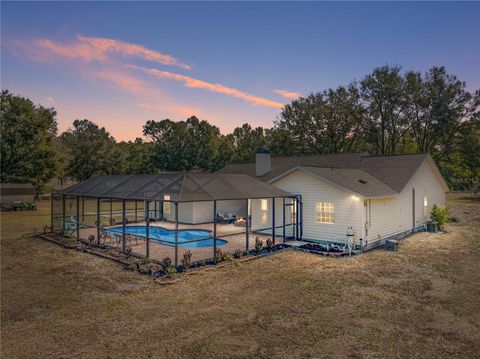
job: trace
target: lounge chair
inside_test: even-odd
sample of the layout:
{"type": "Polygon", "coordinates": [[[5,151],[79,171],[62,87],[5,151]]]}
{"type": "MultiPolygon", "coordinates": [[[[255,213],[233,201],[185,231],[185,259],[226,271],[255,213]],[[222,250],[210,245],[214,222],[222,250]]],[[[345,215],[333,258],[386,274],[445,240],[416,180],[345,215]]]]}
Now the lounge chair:
{"type": "Polygon", "coordinates": [[[235,217],[234,215],[230,213],[226,213],[222,214],[218,213],[220,214],[217,214],[217,223],[224,224],[229,224],[234,222],[235,221],[235,217]]]}

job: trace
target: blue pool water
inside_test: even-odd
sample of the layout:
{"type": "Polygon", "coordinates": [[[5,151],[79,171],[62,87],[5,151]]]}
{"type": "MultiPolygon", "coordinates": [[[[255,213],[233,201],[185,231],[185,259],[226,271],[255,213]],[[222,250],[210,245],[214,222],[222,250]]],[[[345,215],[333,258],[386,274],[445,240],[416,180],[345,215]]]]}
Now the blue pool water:
{"type": "MultiPolygon", "coordinates": [[[[210,235],[210,231],[206,230],[187,230],[178,230],[178,237],[179,247],[191,248],[204,247],[213,247],[214,243],[213,239],[210,235]],[[195,242],[185,243],[187,241],[209,238],[205,240],[195,242]]],[[[149,226],[149,236],[152,241],[165,245],[175,246],[175,231],[156,226],[149,226]]],[[[146,237],[146,226],[126,226],[125,230],[127,234],[137,235],[139,236],[146,237]]],[[[122,226],[109,228],[106,233],[122,234],[122,226]]],[[[217,246],[224,245],[228,241],[217,239],[217,246]]]]}

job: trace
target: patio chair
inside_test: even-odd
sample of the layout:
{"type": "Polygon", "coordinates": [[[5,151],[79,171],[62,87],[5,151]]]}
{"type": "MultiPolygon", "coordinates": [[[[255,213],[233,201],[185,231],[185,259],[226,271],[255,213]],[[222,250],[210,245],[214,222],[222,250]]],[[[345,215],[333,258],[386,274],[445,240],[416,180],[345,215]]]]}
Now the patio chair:
{"type": "Polygon", "coordinates": [[[76,226],[78,224],[80,228],[84,228],[88,227],[86,225],[82,223],[78,223],[75,215],[72,215],[70,219],[70,222],[76,226]]]}
{"type": "Polygon", "coordinates": [[[62,223],[63,232],[70,234],[76,231],[76,224],[72,223],[68,221],[67,222],[65,218],[61,218],[61,225],[62,223]]]}

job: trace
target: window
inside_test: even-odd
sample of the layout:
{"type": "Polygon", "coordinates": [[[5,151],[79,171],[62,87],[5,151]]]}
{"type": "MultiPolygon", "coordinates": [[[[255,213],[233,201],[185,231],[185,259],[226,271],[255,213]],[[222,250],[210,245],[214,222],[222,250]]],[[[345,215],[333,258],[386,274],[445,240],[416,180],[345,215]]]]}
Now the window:
{"type": "Polygon", "coordinates": [[[429,216],[428,209],[428,197],[426,196],[424,196],[423,201],[424,206],[423,209],[423,214],[424,218],[427,218],[429,216]]]}
{"type": "MultiPolygon", "coordinates": [[[[171,212],[171,203],[169,202],[164,202],[163,205],[163,212],[168,214],[169,213],[171,212]]],[[[170,201],[170,195],[164,195],[164,201],[170,201]]]]}
{"type": "Polygon", "coordinates": [[[266,199],[261,199],[261,223],[267,223],[268,221],[268,200],[266,199]]]}
{"type": "Polygon", "coordinates": [[[317,202],[316,205],[316,217],[317,223],[329,223],[333,224],[334,222],[334,203],[332,202],[317,202]]]}

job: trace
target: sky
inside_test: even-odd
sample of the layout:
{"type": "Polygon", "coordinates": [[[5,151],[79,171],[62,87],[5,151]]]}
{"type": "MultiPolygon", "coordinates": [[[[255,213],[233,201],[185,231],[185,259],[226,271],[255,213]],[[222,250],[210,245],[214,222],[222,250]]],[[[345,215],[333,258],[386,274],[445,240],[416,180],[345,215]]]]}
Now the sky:
{"type": "Polygon", "coordinates": [[[444,2],[384,2],[259,2],[7,2],[1,1],[1,87],[28,98],[36,103],[56,109],[59,133],[69,129],[73,120],[86,118],[106,128],[118,140],[131,140],[142,136],[142,128],[147,120],[169,119],[179,121],[194,115],[219,127],[224,134],[247,122],[254,126],[271,127],[279,115],[283,106],[298,97],[358,80],[375,68],[387,64],[401,66],[403,70],[426,71],[433,66],[445,66],[448,71],[467,83],[470,91],[480,88],[480,3],[444,2]]]}

